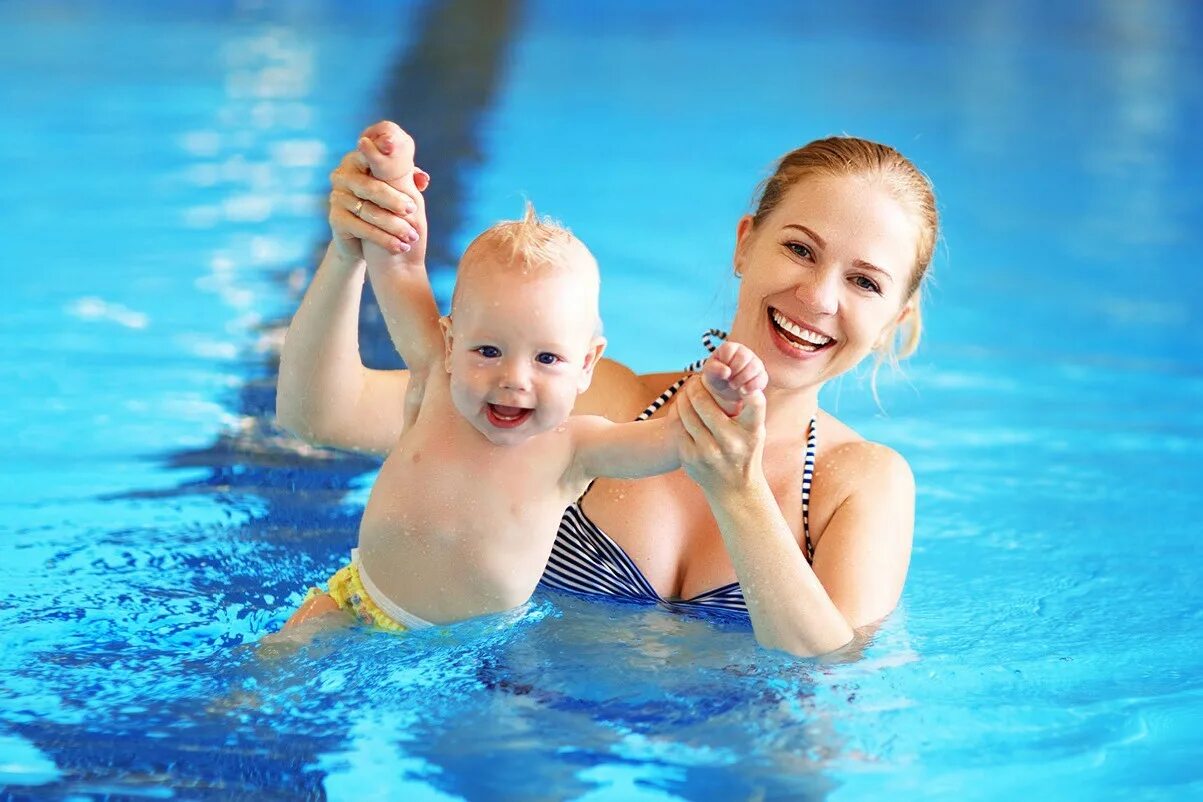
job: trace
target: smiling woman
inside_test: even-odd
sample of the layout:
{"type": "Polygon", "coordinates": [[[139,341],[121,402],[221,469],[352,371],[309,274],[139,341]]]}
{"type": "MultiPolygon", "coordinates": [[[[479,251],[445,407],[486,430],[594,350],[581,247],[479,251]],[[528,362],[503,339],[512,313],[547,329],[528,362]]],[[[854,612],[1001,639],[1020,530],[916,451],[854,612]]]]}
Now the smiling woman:
{"type": "MultiPolygon", "coordinates": [[[[543,585],[602,597],[661,604],[670,610],[723,609],[748,616],[759,644],[799,655],[819,655],[853,642],[856,629],[877,622],[895,608],[907,574],[913,529],[914,485],[908,464],[890,448],[867,441],[817,407],[824,382],[851,369],[871,353],[893,354],[899,339],[904,354],[915,349],[919,328],[918,298],[937,234],[935,203],[929,182],[909,161],[889,147],[848,136],[817,141],[785,156],[764,186],[756,213],[739,220],[733,268],[742,281],[731,337],[763,358],[770,380],[763,397],[750,398],[736,418],[729,418],[699,383],[677,373],[635,374],[617,362],[603,359],[573,411],[623,421],[678,415],[687,433],[679,471],[636,480],[600,479],[566,511],[543,580],[543,585]]],[[[370,175],[364,155],[352,151],[335,173],[330,218],[335,242],[315,277],[306,301],[333,313],[294,320],[284,352],[277,400],[293,428],[318,443],[386,453],[403,427],[403,400],[386,376],[361,366],[356,348],[354,323],[364,271],[360,241],[398,249],[406,203],[370,175]],[[370,200],[371,221],[357,215],[370,200]]]]}

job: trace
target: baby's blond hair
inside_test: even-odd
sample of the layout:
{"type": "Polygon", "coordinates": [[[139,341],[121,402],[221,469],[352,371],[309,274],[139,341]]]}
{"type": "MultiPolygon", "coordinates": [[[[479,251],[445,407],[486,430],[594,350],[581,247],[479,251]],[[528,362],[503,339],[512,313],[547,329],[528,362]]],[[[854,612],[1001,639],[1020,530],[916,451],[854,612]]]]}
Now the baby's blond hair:
{"type": "Polygon", "coordinates": [[[523,219],[501,221],[491,226],[476,237],[462,254],[457,272],[457,279],[452,301],[453,312],[461,290],[472,274],[481,269],[511,269],[525,275],[533,275],[549,270],[577,270],[595,297],[599,283],[598,267],[596,261],[585,245],[567,228],[552,218],[539,216],[531,202],[526,201],[523,219]]]}

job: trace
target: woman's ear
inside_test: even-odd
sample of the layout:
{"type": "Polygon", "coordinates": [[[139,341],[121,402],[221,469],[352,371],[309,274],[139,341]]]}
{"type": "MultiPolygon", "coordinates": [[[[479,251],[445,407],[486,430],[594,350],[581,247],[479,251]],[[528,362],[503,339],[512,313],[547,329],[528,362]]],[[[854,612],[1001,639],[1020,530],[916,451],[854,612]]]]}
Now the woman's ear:
{"type": "Polygon", "coordinates": [[[444,366],[447,373],[451,373],[451,359],[453,342],[452,325],[451,315],[447,315],[439,318],[439,324],[443,337],[445,349],[444,358],[444,366]]]}
{"type": "Polygon", "coordinates": [[[901,309],[891,323],[887,324],[873,345],[873,351],[884,351],[890,344],[896,333],[903,324],[914,315],[919,296],[915,294],[903,304],[901,309]]]}
{"type": "Polygon", "coordinates": [[[733,258],[734,275],[738,278],[743,275],[750,236],[753,228],[753,215],[743,215],[737,224],[736,243],[733,258]]]}

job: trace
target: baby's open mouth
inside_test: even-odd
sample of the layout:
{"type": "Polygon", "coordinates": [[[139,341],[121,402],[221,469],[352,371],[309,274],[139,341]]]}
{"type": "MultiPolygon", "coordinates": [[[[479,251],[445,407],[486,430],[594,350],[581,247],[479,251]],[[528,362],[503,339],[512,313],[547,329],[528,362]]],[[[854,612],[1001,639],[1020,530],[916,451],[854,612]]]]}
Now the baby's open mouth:
{"type": "Polygon", "coordinates": [[[519,426],[535,411],[529,408],[515,407],[489,403],[486,408],[489,421],[494,426],[500,428],[513,428],[519,426]]]}
{"type": "Polygon", "coordinates": [[[769,307],[769,316],[772,327],[787,343],[798,350],[805,352],[814,352],[822,349],[834,343],[834,339],[804,327],[787,317],[777,309],[769,307]]]}

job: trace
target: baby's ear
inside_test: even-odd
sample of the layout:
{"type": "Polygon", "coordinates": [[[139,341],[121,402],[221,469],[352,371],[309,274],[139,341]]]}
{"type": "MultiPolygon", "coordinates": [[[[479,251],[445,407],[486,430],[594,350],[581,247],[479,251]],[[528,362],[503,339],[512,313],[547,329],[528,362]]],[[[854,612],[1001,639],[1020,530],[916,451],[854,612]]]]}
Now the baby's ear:
{"type": "Polygon", "coordinates": [[[604,337],[596,336],[591,341],[585,357],[583,367],[578,384],[578,394],[584,393],[590,386],[595,368],[601,358],[607,343],[604,337]]]}
{"type": "Polygon", "coordinates": [[[445,350],[444,355],[444,366],[447,373],[451,373],[451,360],[453,344],[452,322],[450,314],[439,318],[439,324],[443,337],[445,350]]]}

